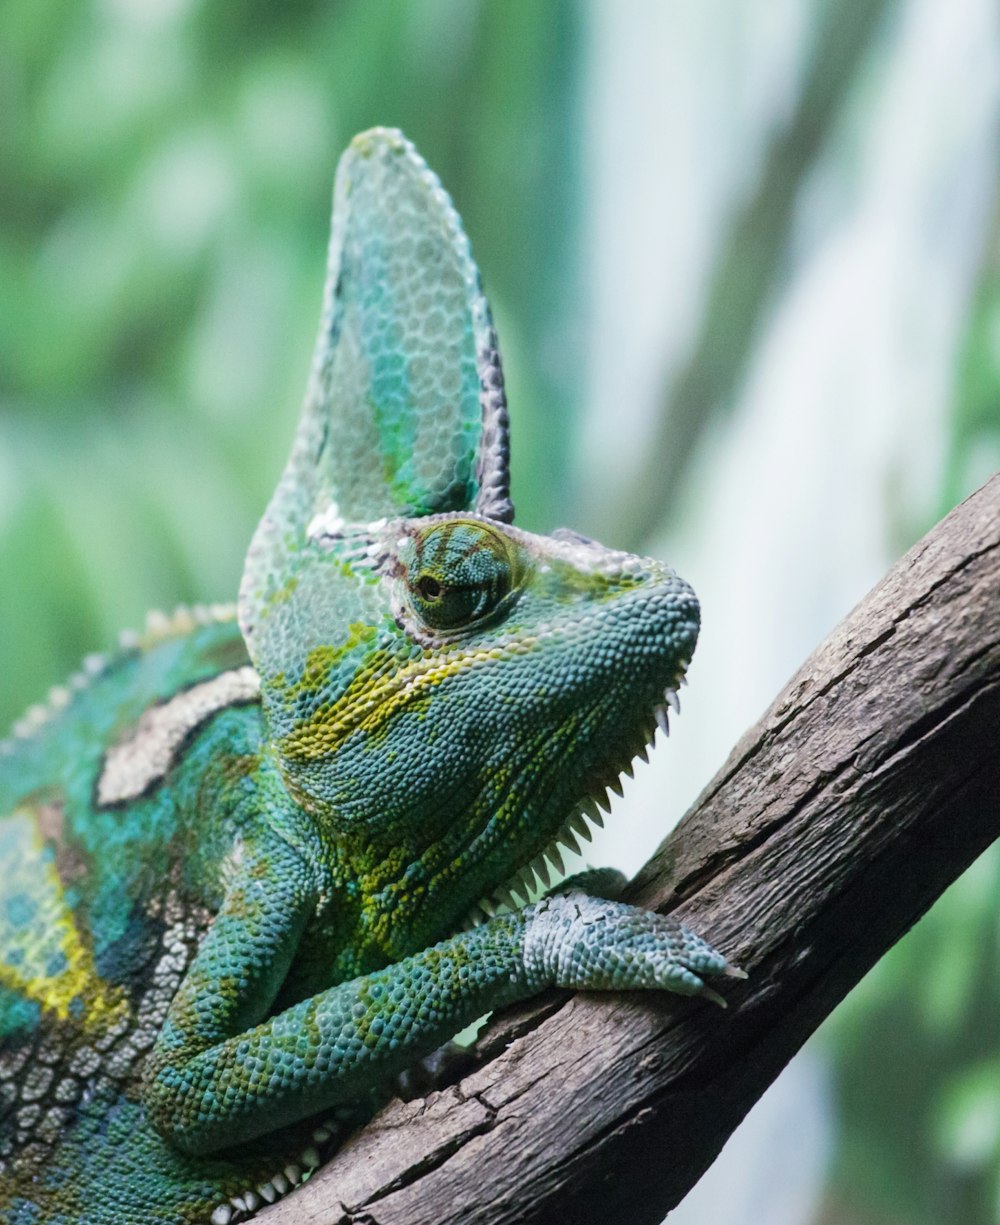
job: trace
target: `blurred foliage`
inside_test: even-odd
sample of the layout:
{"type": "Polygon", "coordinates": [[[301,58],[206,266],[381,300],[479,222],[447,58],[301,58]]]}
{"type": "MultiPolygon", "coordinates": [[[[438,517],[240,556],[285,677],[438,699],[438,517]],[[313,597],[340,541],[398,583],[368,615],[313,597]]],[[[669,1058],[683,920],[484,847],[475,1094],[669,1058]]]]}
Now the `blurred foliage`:
{"type": "Polygon", "coordinates": [[[714,429],[716,414],[732,413],[737,385],[745,378],[766,312],[771,309],[788,254],[789,236],[800,197],[851,91],[880,23],[895,10],[894,0],[867,0],[860,4],[825,4],[818,7],[810,59],[792,116],[775,134],[752,190],[741,203],[716,256],[707,305],[701,317],[699,335],[684,367],[665,389],[662,409],[636,499],[626,511],[628,537],[637,548],[677,506],[682,474],[699,444],[714,429]]]}
{"type": "MultiPolygon", "coordinates": [[[[567,0],[345,0],[228,6],[188,0],[6,0],[0,20],[0,726],[151,606],[233,598],[249,536],[289,449],[318,316],[334,163],[353,133],[374,124],[401,125],[441,176],[465,221],[497,315],[515,418],[515,501],[525,526],[552,526],[565,493],[570,412],[580,397],[580,156],[586,6],[567,0]]],[[[995,847],[875,970],[828,1026],[824,1038],[834,1053],[840,1127],[823,1222],[975,1225],[1000,1220],[1000,854],[995,847]]],[[[788,220],[820,141],[877,41],[886,0],[815,5],[819,36],[798,104],[718,246],[715,276],[684,377],[664,391],[662,428],[651,442],[646,496],[622,521],[637,540],[669,509],[675,482],[662,476],[691,457],[703,407],[722,408],[748,363],[760,321],[780,280],[788,220]]],[[[1000,212],[964,329],[940,511],[995,466],[1000,456],[1000,212]]]]}
{"type": "Polygon", "coordinates": [[[573,359],[558,322],[572,294],[576,184],[573,132],[579,16],[574,4],[453,0],[217,5],[187,0],[90,0],[73,8],[43,0],[12,0],[0,9],[0,574],[0,617],[5,651],[0,724],[68,672],[83,652],[104,645],[151,606],[234,597],[247,541],[290,447],[319,313],[333,168],[353,133],[376,124],[403,126],[451,191],[467,226],[497,314],[517,402],[543,407],[516,424],[515,495],[525,522],[552,520],[564,469],[563,418],[573,397],[573,359]]]}

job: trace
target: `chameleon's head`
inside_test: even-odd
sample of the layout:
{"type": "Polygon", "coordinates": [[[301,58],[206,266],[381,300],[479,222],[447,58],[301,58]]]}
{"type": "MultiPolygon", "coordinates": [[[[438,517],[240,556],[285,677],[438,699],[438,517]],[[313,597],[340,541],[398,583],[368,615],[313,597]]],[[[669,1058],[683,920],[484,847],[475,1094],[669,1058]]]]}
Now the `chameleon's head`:
{"type": "Polygon", "coordinates": [[[325,306],[305,410],[290,461],[249,551],[240,598],[240,621],[261,680],[269,738],[291,792],[340,842],[380,847],[382,880],[368,889],[398,895],[400,905],[467,904],[530,861],[553,839],[586,827],[582,816],[648,741],[693,654],[699,610],[691,589],[660,563],[605,549],[570,533],[538,537],[511,527],[506,406],[496,337],[461,223],[437,180],[400,133],[376,130],[356,138],[338,167],[325,306]]]}
{"type": "Polygon", "coordinates": [[[382,581],[388,585],[396,637],[407,660],[390,683],[405,700],[395,710],[416,706],[402,737],[425,765],[409,764],[431,782],[432,803],[442,804],[445,779],[459,793],[474,779],[474,794],[459,801],[478,810],[476,838],[492,822],[509,837],[535,843],[552,837],[581,802],[600,798],[651,739],[690,663],[699,628],[699,606],[691,588],[663,563],[612,550],[564,529],[546,538],[482,517],[459,513],[388,524],[377,558],[382,581]]]}
{"type": "Polygon", "coordinates": [[[635,755],[644,750],[687,668],[698,636],[699,607],[691,588],[662,563],[613,551],[568,532],[539,537],[487,518],[462,512],[350,526],[329,515],[314,520],[310,555],[293,592],[277,601],[270,615],[301,641],[279,674],[264,678],[263,691],[273,742],[291,792],[339,837],[400,851],[400,872],[437,895],[474,901],[523,869],[554,841],[571,841],[635,755]],[[318,621],[309,612],[316,606],[328,609],[318,621]]]}

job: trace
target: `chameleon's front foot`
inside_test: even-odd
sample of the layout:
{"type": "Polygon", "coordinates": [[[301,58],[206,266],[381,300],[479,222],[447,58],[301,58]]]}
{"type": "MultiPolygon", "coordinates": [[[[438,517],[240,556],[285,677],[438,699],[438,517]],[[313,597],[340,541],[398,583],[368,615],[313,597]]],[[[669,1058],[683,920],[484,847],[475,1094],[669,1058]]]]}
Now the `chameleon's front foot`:
{"type": "Polygon", "coordinates": [[[730,965],[722,954],[673,918],[575,891],[547,896],[535,906],[527,920],[524,943],[524,959],[530,973],[539,974],[558,986],[576,989],[663,989],[683,995],[704,995],[725,1007],[725,1001],[704,982],[710,976],[746,977],[742,971],[730,965]]]}

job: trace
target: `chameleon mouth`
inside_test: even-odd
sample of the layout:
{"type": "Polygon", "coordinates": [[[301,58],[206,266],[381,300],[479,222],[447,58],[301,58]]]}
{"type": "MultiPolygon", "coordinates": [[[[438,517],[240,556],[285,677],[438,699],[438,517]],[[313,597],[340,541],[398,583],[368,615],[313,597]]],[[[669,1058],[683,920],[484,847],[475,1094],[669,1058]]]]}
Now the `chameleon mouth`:
{"type": "Polygon", "coordinates": [[[634,765],[637,760],[648,764],[648,752],[655,744],[657,730],[665,740],[670,735],[669,715],[680,713],[679,688],[685,684],[688,661],[683,662],[677,675],[663,691],[662,699],[637,720],[627,741],[629,747],[621,764],[607,763],[586,781],[584,794],[574,802],[567,817],[548,844],[498,888],[472,906],[460,925],[460,929],[467,930],[489,920],[498,913],[515,912],[539,897],[552,887],[553,881],[566,875],[563,850],[578,856],[582,855],[581,841],[592,842],[594,828],[603,828],[605,817],[611,810],[611,791],[620,798],[623,794],[622,776],[634,777],[634,765]]]}

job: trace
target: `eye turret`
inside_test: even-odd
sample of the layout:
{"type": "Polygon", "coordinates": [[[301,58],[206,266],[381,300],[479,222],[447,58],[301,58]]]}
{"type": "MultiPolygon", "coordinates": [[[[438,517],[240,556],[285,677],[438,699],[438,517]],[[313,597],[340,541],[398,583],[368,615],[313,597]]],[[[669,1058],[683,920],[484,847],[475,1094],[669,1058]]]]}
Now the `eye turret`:
{"type": "Polygon", "coordinates": [[[516,545],[494,529],[479,521],[456,519],[430,525],[417,531],[402,543],[399,554],[405,602],[410,612],[427,628],[442,631],[457,631],[487,621],[510,604],[509,598],[517,585],[523,565],[516,545]]]}

